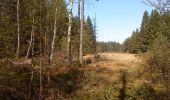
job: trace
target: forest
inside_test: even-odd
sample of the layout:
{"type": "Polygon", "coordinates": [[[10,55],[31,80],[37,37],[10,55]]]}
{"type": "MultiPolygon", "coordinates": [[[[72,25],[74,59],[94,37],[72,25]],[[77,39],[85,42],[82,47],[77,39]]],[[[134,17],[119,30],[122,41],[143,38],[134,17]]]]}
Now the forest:
{"type": "MultiPolygon", "coordinates": [[[[170,100],[170,88],[169,84],[170,80],[170,11],[170,0],[145,0],[143,3],[154,8],[151,12],[144,11],[141,26],[132,32],[132,35],[129,37],[122,43],[111,41],[106,42],[97,40],[98,33],[97,22],[96,18],[92,18],[91,16],[85,16],[85,10],[86,0],[0,0],[0,100],[170,100]],[[73,14],[73,7],[75,7],[77,11],[76,15],[73,14]]],[[[94,0],[97,4],[101,0],[94,0]]]]}

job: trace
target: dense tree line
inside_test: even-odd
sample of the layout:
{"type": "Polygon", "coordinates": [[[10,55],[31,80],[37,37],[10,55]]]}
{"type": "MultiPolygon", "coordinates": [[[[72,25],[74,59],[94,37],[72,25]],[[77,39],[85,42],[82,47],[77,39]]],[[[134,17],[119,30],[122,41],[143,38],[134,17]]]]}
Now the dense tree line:
{"type": "Polygon", "coordinates": [[[100,52],[121,52],[122,50],[122,44],[121,44],[117,42],[113,42],[109,41],[111,42],[97,42],[97,51],[100,52]]]}
{"type": "Polygon", "coordinates": [[[149,14],[146,10],[144,13],[142,23],[140,28],[133,32],[131,37],[125,40],[124,45],[124,51],[130,52],[133,53],[144,53],[152,49],[152,47],[155,43],[156,39],[157,39],[161,36],[160,35],[166,38],[167,38],[167,43],[170,40],[169,31],[170,30],[169,25],[170,24],[169,20],[170,16],[169,11],[166,12],[162,14],[157,11],[159,10],[152,10],[151,14],[149,16],[149,14]]]}
{"type": "Polygon", "coordinates": [[[132,53],[142,53],[144,57],[143,56],[145,63],[146,61],[146,65],[144,69],[145,77],[148,81],[147,85],[149,85],[150,86],[146,88],[152,88],[154,91],[154,87],[161,85],[161,89],[163,89],[163,91],[155,90],[160,93],[156,93],[152,92],[149,96],[153,98],[165,100],[169,100],[170,99],[169,95],[170,89],[169,85],[170,79],[170,30],[170,16],[169,7],[168,9],[169,4],[168,0],[155,0],[157,1],[148,0],[148,3],[157,8],[150,13],[150,15],[146,10],[144,13],[142,23],[140,28],[133,32],[132,36],[126,39],[124,43],[123,42],[124,51],[132,53]]]}

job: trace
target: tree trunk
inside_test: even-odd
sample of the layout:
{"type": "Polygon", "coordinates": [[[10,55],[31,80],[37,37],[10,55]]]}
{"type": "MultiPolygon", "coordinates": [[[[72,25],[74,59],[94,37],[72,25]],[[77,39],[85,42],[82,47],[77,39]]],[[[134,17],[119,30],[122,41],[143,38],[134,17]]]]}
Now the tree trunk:
{"type": "MultiPolygon", "coordinates": [[[[27,59],[29,55],[32,43],[33,39],[33,34],[32,36],[33,32],[33,24],[30,26],[32,27],[31,30],[31,38],[29,44],[29,45],[25,59],[27,59]]],[[[32,18],[32,21],[33,23],[34,21],[34,17],[33,19],[32,16],[32,11],[30,14],[30,18],[32,18]]]]}
{"type": "Polygon", "coordinates": [[[32,30],[31,33],[31,38],[27,52],[25,59],[27,59],[29,55],[32,43],[33,39],[32,30]]]}
{"type": "Polygon", "coordinates": [[[50,61],[49,59],[50,65],[53,58],[54,50],[55,43],[56,33],[56,26],[57,22],[55,21],[57,21],[56,16],[57,18],[56,14],[57,16],[57,6],[55,12],[55,16],[54,29],[53,38],[51,48],[50,61]]]}
{"type": "Polygon", "coordinates": [[[47,34],[49,31],[48,21],[49,17],[49,12],[47,7],[47,12],[46,25],[46,29],[44,37],[44,54],[46,59],[47,57],[47,50],[48,52],[47,47],[47,34]]]}
{"type": "Polygon", "coordinates": [[[82,0],[82,4],[81,13],[81,24],[80,37],[80,52],[79,57],[80,55],[79,60],[81,65],[83,65],[83,52],[82,48],[83,44],[82,45],[83,40],[83,36],[84,24],[84,0],[82,0]]]}
{"type": "Polygon", "coordinates": [[[67,51],[68,63],[67,61],[68,66],[71,66],[71,57],[72,59],[71,54],[71,28],[72,24],[71,26],[72,22],[72,10],[73,0],[70,0],[70,4],[69,13],[69,19],[68,32],[68,36],[67,47],[67,51]]]}
{"type": "Polygon", "coordinates": [[[19,14],[20,0],[17,0],[17,29],[18,39],[17,50],[16,54],[17,58],[19,58],[20,48],[20,23],[19,14]]]}
{"type": "Polygon", "coordinates": [[[93,49],[94,59],[95,64],[97,60],[97,56],[96,45],[96,16],[95,16],[93,30],[93,37],[92,35],[93,39],[92,38],[93,45],[93,49]]]}
{"type": "Polygon", "coordinates": [[[78,0],[78,38],[77,42],[78,40],[77,45],[78,45],[77,48],[78,46],[77,51],[77,62],[79,59],[79,53],[80,49],[79,51],[80,45],[80,0],[78,0]]]}
{"type": "Polygon", "coordinates": [[[42,26],[41,19],[42,21],[41,12],[41,2],[40,5],[40,31],[39,35],[40,39],[39,49],[40,55],[40,66],[39,73],[40,71],[39,75],[40,73],[39,80],[40,84],[39,82],[40,86],[39,89],[40,87],[39,94],[39,100],[43,99],[42,98],[42,60],[41,62],[42,56],[42,47],[41,38],[42,30],[42,26]]]}
{"type": "MultiPolygon", "coordinates": [[[[32,69],[30,82],[29,91],[29,96],[30,98],[31,94],[32,83],[34,75],[34,70],[33,72],[34,68],[34,57],[33,59],[34,55],[34,26],[33,24],[32,26],[32,40],[31,44],[32,42],[31,51],[32,53],[31,54],[32,58],[31,56],[32,62],[32,69]]],[[[34,25],[34,15],[33,17],[33,23],[34,25]]]]}
{"type": "MultiPolygon", "coordinates": [[[[34,57],[33,59],[34,55],[34,43],[35,39],[34,41],[35,33],[35,27],[34,26],[35,20],[34,16],[35,10],[34,8],[32,12],[31,11],[32,15],[32,25],[31,38],[29,49],[31,48],[31,57],[32,63],[31,61],[32,68],[30,81],[29,88],[29,100],[31,99],[31,93],[32,83],[34,75],[34,57]]],[[[33,0],[33,6],[35,6],[35,0],[33,0]]],[[[29,53],[29,52],[28,51],[28,53],[29,53]]]]}

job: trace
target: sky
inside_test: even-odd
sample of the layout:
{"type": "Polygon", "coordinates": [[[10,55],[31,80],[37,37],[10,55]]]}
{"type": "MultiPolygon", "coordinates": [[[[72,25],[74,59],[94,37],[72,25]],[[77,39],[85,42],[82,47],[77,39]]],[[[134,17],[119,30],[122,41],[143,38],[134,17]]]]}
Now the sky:
{"type": "MultiPolygon", "coordinates": [[[[85,12],[85,17],[90,16],[91,16],[92,19],[96,17],[95,16],[96,14],[97,30],[97,40],[100,41],[106,41],[104,42],[111,41],[115,41],[121,43],[127,38],[131,36],[133,30],[135,30],[140,27],[142,19],[143,14],[146,9],[150,13],[153,8],[149,6],[142,3],[142,0],[99,0],[99,2],[94,2],[94,0],[84,0],[86,1],[85,12]]],[[[74,5],[74,8],[77,8],[76,5],[74,5]]],[[[75,9],[74,12],[76,11],[75,9]]]]}

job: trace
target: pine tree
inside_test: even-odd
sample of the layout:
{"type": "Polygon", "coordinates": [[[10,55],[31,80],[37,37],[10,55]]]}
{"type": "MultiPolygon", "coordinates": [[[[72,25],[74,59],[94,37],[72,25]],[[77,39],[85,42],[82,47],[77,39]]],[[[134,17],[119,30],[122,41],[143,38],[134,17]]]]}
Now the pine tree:
{"type": "Polygon", "coordinates": [[[141,27],[140,29],[141,33],[139,36],[140,36],[140,45],[139,43],[140,48],[139,46],[141,52],[146,52],[148,47],[147,38],[148,33],[149,35],[148,31],[149,27],[149,22],[150,20],[149,15],[147,11],[145,11],[143,15],[143,17],[141,27]]]}
{"type": "Polygon", "coordinates": [[[155,35],[160,32],[160,29],[161,19],[160,15],[157,10],[153,10],[150,16],[149,27],[148,27],[147,42],[149,48],[153,43],[154,39],[158,36],[155,35]]]}

